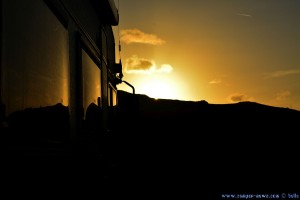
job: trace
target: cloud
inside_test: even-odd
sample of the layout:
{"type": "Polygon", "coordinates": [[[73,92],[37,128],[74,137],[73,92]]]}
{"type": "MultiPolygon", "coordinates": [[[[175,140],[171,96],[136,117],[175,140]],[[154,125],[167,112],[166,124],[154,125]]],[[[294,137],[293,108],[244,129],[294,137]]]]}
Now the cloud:
{"type": "Polygon", "coordinates": [[[293,75],[300,74],[300,69],[298,70],[281,70],[272,72],[268,74],[266,74],[266,78],[277,78],[286,76],[291,75],[293,75]]]}
{"type": "Polygon", "coordinates": [[[222,82],[222,80],[220,79],[216,79],[212,80],[208,83],[211,84],[218,84],[222,82]]]}
{"type": "Polygon", "coordinates": [[[248,96],[244,94],[235,93],[230,95],[229,95],[227,99],[229,102],[234,103],[246,101],[254,101],[254,98],[248,96]]]}
{"type": "Polygon", "coordinates": [[[127,73],[144,74],[163,73],[168,73],[172,72],[173,68],[171,65],[167,64],[163,64],[159,67],[157,67],[155,61],[142,58],[137,57],[139,56],[134,55],[127,59],[126,59],[124,71],[127,73]]]}
{"type": "Polygon", "coordinates": [[[238,13],[235,15],[243,16],[244,17],[248,17],[252,18],[252,15],[244,13],[238,13]]]}
{"type": "Polygon", "coordinates": [[[276,100],[279,101],[283,101],[287,99],[288,99],[288,98],[291,94],[291,92],[287,90],[286,91],[282,91],[276,94],[276,100]]]}
{"type": "Polygon", "coordinates": [[[138,43],[154,45],[161,45],[165,43],[166,41],[153,34],[149,34],[145,33],[138,29],[124,29],[126,30],[121,30],[120,35],[120,39],[121,41],[127,43],[125,44],[138,43]]]}
{"type": "Polygon", "coordinates": [[[162,64],[159,68],[158,67],[156,71],[160,73],[170,73],[173,69],[173,67],[171,65],[167,64],[162,64]]]}
{"type": "Polygon", "coordinates": [[[127,59],[126,58],[125,70],[129,71],[138,70],[148,71],[152,69],[153,68],[155,64],[154,61],[145,59],[143,58],[139,58],[135,55],[134,54],[131,58],[127,59]]]}

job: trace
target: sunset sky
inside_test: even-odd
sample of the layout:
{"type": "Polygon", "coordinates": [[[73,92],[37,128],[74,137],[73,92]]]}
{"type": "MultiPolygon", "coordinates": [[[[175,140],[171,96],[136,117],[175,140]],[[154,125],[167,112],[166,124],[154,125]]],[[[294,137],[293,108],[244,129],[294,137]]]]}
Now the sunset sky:
{"type": "MultiPolygon", "coordinates": [[[[148,97],[194,101],[205,100],[210,103],[217,104],[232,103],[242,101],[251,101],[274,106],[286,107],[300,110],[300,1],[295,0],[147,0],[114,0],[119,11],[120,23],[114,30],[117,46],[119,39],[121,44],[121,52],[117,54],[117,58],[121,57],[124,75],[123,79],[134,86],[136,93],[149,95],[148,97]]],[[[118,90],[133,91],[125,83],[118,85],[118,90]]]]}

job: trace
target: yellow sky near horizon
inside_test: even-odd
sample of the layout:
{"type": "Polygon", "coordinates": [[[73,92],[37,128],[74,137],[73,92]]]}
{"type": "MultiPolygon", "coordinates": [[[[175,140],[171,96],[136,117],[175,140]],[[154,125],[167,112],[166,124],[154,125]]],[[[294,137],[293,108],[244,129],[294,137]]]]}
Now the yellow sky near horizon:
{"type": "MultiPolygon", "coordinates": [[[[120,20],[119,26],[114,27],[115,39],[120,41],[122,48],[120,54],[122,61],[124,75],[123,79],[135,86],[136,93],[145,94],[151,97],[195,101],[205,100],[211,103],[221,104],[243,101],[253,101],[274,106],[287,107],[300,110],[300,11],[300,1],[286,0],[254,0],[250,1],[228,0],[189,0],[185,1],[157,0],[150,1],[142,0],[114,0],[119,10],[120,20]]],[[[119,90],[131,91],[130,87],[123,84],[117,86],[119,90]]]]}

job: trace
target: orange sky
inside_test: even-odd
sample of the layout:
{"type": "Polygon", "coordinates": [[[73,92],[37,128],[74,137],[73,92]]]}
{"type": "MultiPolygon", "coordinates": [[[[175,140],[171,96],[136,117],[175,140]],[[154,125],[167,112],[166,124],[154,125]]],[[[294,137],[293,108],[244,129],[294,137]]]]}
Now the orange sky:
{"type": "MultiPolygon", "coordinates": [[[[253,101],[274,106],[287,107],[300,110],[300,1],[292,0],[195,0],[178,1],[170,0],[115,0],[120,16],[120,23],[118,27],[114,27],[116,41],[120,40],[122,48],[120,55],[123,63],[124,79],[135,87],[136,93],[143,94],[156,98],[165,98],[196,101],[205,100],[211,103],[221,104],[242,101],[253,101]]],[[[131,91],[131,88],[124,84],[120,84],[117,89],[131,91]]]]}

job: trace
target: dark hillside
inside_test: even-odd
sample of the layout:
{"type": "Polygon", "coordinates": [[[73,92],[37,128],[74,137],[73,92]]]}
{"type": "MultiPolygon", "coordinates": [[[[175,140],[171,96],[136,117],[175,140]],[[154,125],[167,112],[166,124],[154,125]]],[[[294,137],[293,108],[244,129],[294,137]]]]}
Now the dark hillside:
{"type": "Polygon", "coordinates": [[[191,194],[201,197],[200,189],[206,190],[206,194],[219,194],[223,192],[285,192],[299,190],[299,165],[297,160],[299,156],[299,144],[298,139],[300,131],[300,111],[284,108],[274,107],[253,102],[242,102],[234,104],[211,104],[205,101],[196,102],[160,99],[153,99],[143,95],[135,95],[122,91],[118,91],[119,99],[118,114],[119,132],[120,138],[119,142],[120,152],[123,156],[120,169],[121,173],[116,176],[128,185],[132,184],[131,187],[155,193],[162,190],[166,193],[191,194]]]}

